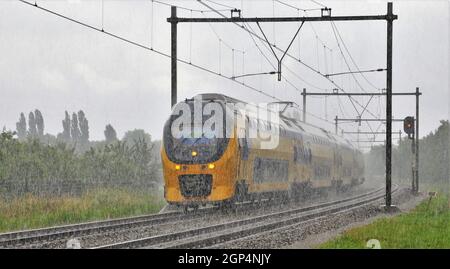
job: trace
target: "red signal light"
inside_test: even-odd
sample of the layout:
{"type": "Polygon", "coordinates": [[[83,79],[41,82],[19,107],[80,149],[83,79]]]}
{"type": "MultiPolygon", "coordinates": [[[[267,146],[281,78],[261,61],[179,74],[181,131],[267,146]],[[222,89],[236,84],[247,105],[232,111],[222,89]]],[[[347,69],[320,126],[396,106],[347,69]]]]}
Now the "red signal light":
{"type": "Polygon", "coordinates": [[[409,116],[404,119],[404,131],[409,135],[407,136],[414,134],[414,117],[409,116]]]}

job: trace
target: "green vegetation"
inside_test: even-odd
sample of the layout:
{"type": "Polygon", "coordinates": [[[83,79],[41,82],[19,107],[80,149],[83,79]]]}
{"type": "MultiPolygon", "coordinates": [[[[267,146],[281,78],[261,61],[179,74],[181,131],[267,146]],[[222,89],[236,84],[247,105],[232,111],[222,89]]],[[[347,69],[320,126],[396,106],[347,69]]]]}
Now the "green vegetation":
{"type": "MultiPolygon", "coordinates": [[[[442,121],[437,130],[420,139],[419,144],[420,155],[419,162],[420,184],[426,183],[432,185],[446,185],[449,189],[449,168],[450,164],[449,153],[449,140],[450,136],[449,129],[449,120],[442,121]]],[[[411,148],[411,141],[405,137],[402,137],[402,140],[398,146],[393,147],[392,152],[392,173],[395,178],[401,179],[405,182],[410,182],[412,157],[411,148]]],[[[366,156],[366,174],[374,176],[384,176],[385,167],[385,150],[384,146],[374,146],[366,156]]]]}
{"type": "Polygon", "coordinates": [[[160,210],[165,203],[161,191],[161,169],[159,153],[160,142],[151,141],[151,136],[142,130],[135,130],[127,132],[123,139],[119,140],[112,126],[108,125],[105,132],[106,141],[89,141],[89,123],[83,111],[71,115],[66,111],[62,121],[63,131],[56,136],[44,133],[44,118],[39,109],[29,113],[27,125],[26,113],[21,113],[14,132],[4,130],[0,134],[0,232],[50,226],[87,221],[154,213],[160,210]]]}
{"type": "Polygon", "coordinates": [[[127,189],[117,189],[110,188],[102,189],[90,190],[78,197],[64,195],[57,197],[40,197],[29,194],[7,201],[0,198],[0,232],[28,229],[89,221],[154,213],[159,211],[165,203],[162,197],[157,194],[150,194],[145,192],[127,189]]]}
{"type": "Polygon", "coordinates": [[[431,199],[423,201],[416,209],[409,213],[402,214],[392,218],[382,218],[369,225],[352,229],[335,239],[319,246],[321,248],[365,248],[367,240],[374,239],[380,240],[381,248],[450,248],[450,199],[448,194],[443,194],[431,199]]]}
{"type": "Polygon", "coordinates": [[[46,187],[60,190],[69,185],[80,187],[84,184],[96,184],[104,186],[125,186],[134,185],[145,186],[154,188],[161,183],[159,157],[154,147],[156,145],[143,139],[136,140],[132,143],[119,141],[109,144],[98,144],[83,153],[76,153],[74,148],[64,143],[59,143],[55,145],[47,145],[36,139],[29,138],[23,141],[16,139],[11,132],[3,132],[0,136],[0,195],[16,196],[31,192],[35,194],[47,194],[46,187]]]}

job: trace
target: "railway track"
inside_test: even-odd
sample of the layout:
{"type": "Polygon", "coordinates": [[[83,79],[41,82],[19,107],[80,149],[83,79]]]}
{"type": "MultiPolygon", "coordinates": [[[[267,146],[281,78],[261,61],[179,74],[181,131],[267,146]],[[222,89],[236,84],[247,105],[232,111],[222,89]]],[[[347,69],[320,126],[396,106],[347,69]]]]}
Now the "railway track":
{"type": "Polygon", "coordinates": [[[75,237],[89,235],[110,230],[131,228],[136,226],[158,224],[175,220],[180,219],[183,214],[179,212],[169,212],[167,213],[146,215],[128,218],[124,218],[101,221],[88,222],[84,223],[69,225],[58,226],[46,228],[14,232],[0,234],[0,248],[9,248],[22,245],[27,245],[40,242],[55,240],[67,239],[75,237]]]}
{"type": "MultiPolygon", "coordinates": [[[[38,247],[45,244],[53,242],[59,242],[64,245],[66,241],[73,238],[81,238],[93,235],[98,236],[112,232],[119,232],[141,227],[149,227],[166,224],[170,225],[189,220],[199,219],[206,214],[217,212],[217,208],[213,207],[204,208],[186,215],[180,212],[172,212],[139,216],[135,217],[115,219],[103,221],[88,222],[84,223],[23,231],[6,233],[0,234],[0,248],[29,248],[38,247]]],[[[144,247],[148,246],[152,247],[177,247],[173,237],[178,240],[185,239],[189,240],[193,236],[207,236],[214,232],[218,233],[226,231],[225,227],[242,228],[244,224],[251,225],[266,220],[271,216],[278,217],[294,212],[292,209],[274,214],[270,214],[240,221],[228,222],[224,224],[219,224],[192,230],[134,240],[110,245],[101,246],[97,248],[125,248],[144,247]]],[[[249,202],[238,204],[235,209],[237,213],[239,210],[246,211],[251,211],[256,207],[275,206],[277,200],[263,200],[262,203],[254,204],[249,202]]],[[[375,190],[362,195],[358,195],[342,200],[306,207],[294,209],[300,212],[317,209],[329,204],[347,201],[375,193],[381,190],[375,190]]],[[[178,244],[183,248],[184,244],[178,244]]]]}
{"type": "MultiPolygon", "coordinates": [[[[268,231],[308,221],[331,214],[350,210],[367,205],[384,198],[384,187],[376,190],[348,198],[335,201],[317,204],[310,206],[291,209],[279,212],[252,217],[240,220],[196,228],[188,230],[127,241],[96,247],[93,249],[134,248],[198,248],[211,246],[222,243],[268,231]]],[[[397,185],[392,192],[398,191],[397,185]]]]}
{"type": "MultiPolygon", "coordinates": [[[[52,227],[14,232],[4,233],[0,234],[0,248],[14,248],[24,246],[31,246],[34,244],[40,244],[58,240],[68,240],[72,238],[76,238],[109,232],[109,231],[122,230],[145,226],[159,225],[172,222],[190,220],[195,219],[207,214],[218,211],[217,207],[200,208],[198,211],[187,214],[180,212],[171,212],[145,215],[134,217],[114,219],[102,221],[98,221],[52,227]]],[[[240,210],[253,207],[256,204],[246,202],[238,204],[236,209],[240,210]]],[[[272,201],[265,200],[257,206],[267,206],[272,201]]]]}

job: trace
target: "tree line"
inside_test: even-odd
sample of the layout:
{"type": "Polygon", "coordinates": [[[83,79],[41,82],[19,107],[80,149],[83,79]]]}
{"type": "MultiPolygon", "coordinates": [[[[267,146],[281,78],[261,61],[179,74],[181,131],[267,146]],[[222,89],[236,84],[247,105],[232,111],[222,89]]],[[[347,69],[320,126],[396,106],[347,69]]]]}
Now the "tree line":
{"type": "Polygon", "coordinates": [[[31,192],[38,185],[44,186],[51,185],[59,188],[65,183],[77,184],[98,183],[116,185],[130,184],[159,185],[161,180],[160,158],[159,154],[160,142],[152,140],[150,135],[143,130],[137,129],[126,132],[122,139],[118,139],[117,134],[110,123],[105,128],[105,141],[89,141],[89,122],[84,112],[80,111],[71,115],[67,111],[62,121],[63,131],[55,136],[50,134],[44,134],[44,118],[39,109],[29,113],[27,122],[24,113],[21,113],[14,132],[4,129],[0,136],[0,194],[10,192],[22,193],[31,192]]]}
{"type": "MultiPolygon", "coordinates": [[[[90,145],[89,122],[83,110],[78,111],[71,114],[67,111],[65,111],[65,116],[62,122],[62,126],[63,130],[55,136],[50,134],[44,134],[44,118],[42,113],[37,109],[28,114],[28,124],[24,113],[21,113],[18,121],[16,124],[16,129],[15,133],[20,141],[24,141],[28,139],[37,139],[48,144],[56,144],[60,142],[63,142],[74,147],[77,152],[83,152],[89,149],[90,145]]],[[[107,124],[104,131],[105,141],[108,143],[119,141],[117,137],[117,132],[111,124],[107,124]]]]}
{"type": "MultiPolygon", "coordinates": [[[[449,120],[442,120],[439,127],[434,131],[419,140],[419,176],[421,182],[436,183],[441,185],[449,183],[449,168],[450,164],[449,155],[449,120]]],[[[404,179],[411,179],[411,167],[413,159],[411,140],[404,137],[398,145],[392,148],[392,175],[397,178],[404,179]]],[[[365,158],[366,164],[366,171],[368,175],[373,175],[384,176],[385,170],[385,145],[381,146],[376,146],[372,148],[365,158]]]]}

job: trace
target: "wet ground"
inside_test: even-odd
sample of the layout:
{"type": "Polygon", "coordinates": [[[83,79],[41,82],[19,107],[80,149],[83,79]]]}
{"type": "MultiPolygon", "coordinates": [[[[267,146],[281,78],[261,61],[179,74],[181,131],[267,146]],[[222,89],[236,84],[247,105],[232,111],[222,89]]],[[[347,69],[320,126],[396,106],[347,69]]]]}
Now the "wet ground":
{"type": "Polygon", "coordinates": [[[369,224],[378,219],[386,217],[394,217],[402,213],[407,212],[413,209],[426,197],[423,194],[419,196],[409,196],[409,199],[404,199],[398,202],[396,206],[401,210],[395,213],[389,213],[389,214],[381,212],[376,215],[363,220],[354,222],[334,230],[330,230],[320,233],[309,236],[302,240],[296,242],[290,245],[286,246],[286,248],[302,249],[306,249],[315,248],[319,245],[328,241],[342,234],[346,231],[352,228],[363,226],[369,224]]]}
{"type": "Polygon", "coordinates": [[[369,223],[381,217],[393,217],[402,212],[406,212],[412,209],[421,201],[426,197],[424,195],[418,196],[411,195],[409,189],[405,188],[401,188],[393,198],[393,204],[397,205],[400,210],[395,213],[391,213],[387,214],[380,206],[381,203],[365,206],[343,213],[338,213],[303,223],[280,229],[237,240],[220,245],[214,246],[217,248],[301,248],[315,248],[320,244],[329,240],[339,235],[348,229],[369,223]]]}

